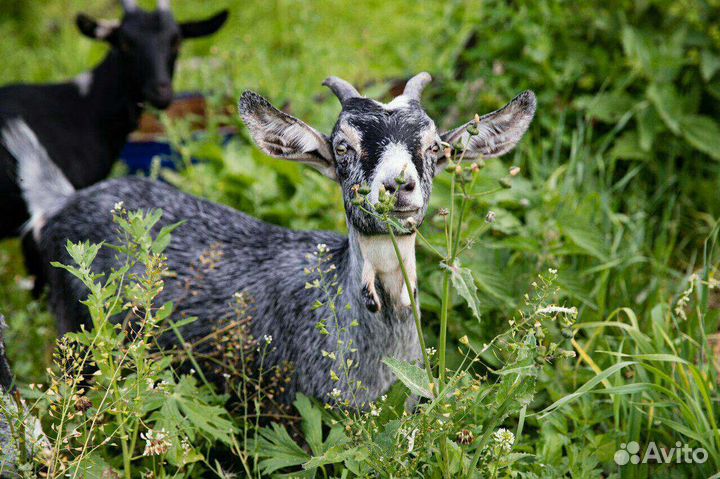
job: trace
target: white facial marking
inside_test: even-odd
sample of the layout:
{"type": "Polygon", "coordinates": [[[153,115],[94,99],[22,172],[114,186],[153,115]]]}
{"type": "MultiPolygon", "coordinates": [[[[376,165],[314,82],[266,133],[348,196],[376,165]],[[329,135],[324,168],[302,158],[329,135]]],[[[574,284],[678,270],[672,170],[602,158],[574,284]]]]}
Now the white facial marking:
{"type": "Polygon", "coordinates": [[[374,204],[378,201],[380,186],[387,182],[392,182],[404,173],[406,181],[414,180],[417,186],[409,195],[403,196],[405,203],[420,208],[423,204],[423,200],[421,190],[419,186],[419,176],[416,168],[412,160],[412,156],[405,145],[393,142],[387,145],[375,169],[369,197],[370,201],[374,204]]]}
{"type": "Polygon", "coordinates": [[[88,95],[91,89],[93,80],[92,72],[84,72],[75,77],[73,81],[77,87],[79,92],[80,96],[84,97],[88,95]]]}
{"type": "Polygon", "coordinates": [[[350,145],[353,148],[360,154],[360,149],[362,142],[362,135],[360,131],[356,128],[352,126],[346,121],[342,121],[339,127],[340,132],[342,133],[346,140],[350,145]]]}

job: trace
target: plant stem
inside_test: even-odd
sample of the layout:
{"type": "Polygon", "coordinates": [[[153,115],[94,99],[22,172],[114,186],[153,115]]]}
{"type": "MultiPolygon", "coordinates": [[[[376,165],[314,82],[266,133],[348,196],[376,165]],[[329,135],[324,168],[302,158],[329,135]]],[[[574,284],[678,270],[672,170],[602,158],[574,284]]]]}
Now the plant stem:
{"type": "MultiPolygon", "coordinates": [[[[438,366],[439,388],[444,388],[446,377],[446,355],[447,327],[450,302],[450,272],[448,268],[443,271],[443,291],[441,301],[441,311],[440,326],[438,346],[438,366]]],[[[452,267],[453,247],[453,234],[454,212],[454,197],[455,191],[456,175],[453,174],[451,182],[451,189],[450,198],[451,200],[449,216],[446,223],[446,229],[447,255],[448,267],[452,267]]]]}
{"type": "Polygon", "coordinates": [[[434,378],[432,374],[429,358],[428,359],[419,313],[416,302],[415,297],[404,262],[401,255],[395,234],[392,227],[388,224],[388,229],[392,244],[399,263],[407,291],[411,302],[411,306],[416,328],[418,334],[426,372],[430,383],[434,383],[434,378]]]}

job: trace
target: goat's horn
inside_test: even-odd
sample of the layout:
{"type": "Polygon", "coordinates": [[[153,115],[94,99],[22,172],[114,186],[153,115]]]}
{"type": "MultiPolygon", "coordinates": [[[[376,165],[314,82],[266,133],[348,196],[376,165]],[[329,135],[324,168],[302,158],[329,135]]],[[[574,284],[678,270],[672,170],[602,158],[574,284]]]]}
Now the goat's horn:
{"type": "Polygon", "coordinates": [[[158,0],[157,5],[158,10],[170,10],[170,0],[158,0]]]}
{"type": "Polygon", "coordinates": [[[121,4],[123,8],[126,12],[129,12],[133,11],[137,9],[137,5],[136,0],[121,0],[121,4]]]}
{"type": "Polygon", "coordinates": [[[403,95],[411,99],[415,100],[420,101],[422,93],[425,87],[432,81],[432,77],[426,72],[421,72],[410,79],[407,83],[404,89],[403,95]]]}
{"type": "Polygon", "coordinates": [[[347,99],[361,97],[360,93],[348,82],[337,77],[331,76],[326,79],[322,84],[330,88],[334,94],[338,97],[341,103],[346,101],[347,99]]]}

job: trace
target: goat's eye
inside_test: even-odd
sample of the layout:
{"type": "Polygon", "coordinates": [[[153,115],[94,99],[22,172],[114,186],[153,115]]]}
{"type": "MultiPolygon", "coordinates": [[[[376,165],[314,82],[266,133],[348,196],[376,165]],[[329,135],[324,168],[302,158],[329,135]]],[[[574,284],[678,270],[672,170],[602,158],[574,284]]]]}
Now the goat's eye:
{"type": "Polygon", "coordinates": [[[435,143],[433,145],[428,148],[428,152],[433,153],[431,154],[436,154],[439,152],[440,148],[439,144],[435,143]]]}
{"type": "Polygon", "coordinates": [[[339,144],[335,146],[335,153],[338,155],[343,156],[347,153],[348,149],[347,145],[343,144],[344,143],[339,143],[339,144]]]}

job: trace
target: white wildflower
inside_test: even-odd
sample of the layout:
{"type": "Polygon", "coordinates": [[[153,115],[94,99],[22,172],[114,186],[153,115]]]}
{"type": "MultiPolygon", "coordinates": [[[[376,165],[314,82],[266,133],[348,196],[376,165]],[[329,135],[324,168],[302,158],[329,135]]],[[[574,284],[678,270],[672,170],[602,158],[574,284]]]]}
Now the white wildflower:
{"type": "Polygon", "coordinates": [[[264,334],[263,339],[267,345],[271,344],[273,339],[272,335],[265,335],[264,334]]]}
{"type": "Polygon", "coordinates": [[[499,447],[502,452],[509,453],[512,449],[515,439],[514,434],[510,431],[504,428],[500,428],[495,432],[493,434],[493,440],[499,447]]]}
{"type": "Polygon", "coordinates": [[[146,441],[146,444],[144,449],[143,456],[153,456],[165,454],[171,446],[171,442],[170,442],[166,431],[163,429],[157,431],[149,429],[147,433],[141,433],[140,437],[146,441]]]}

